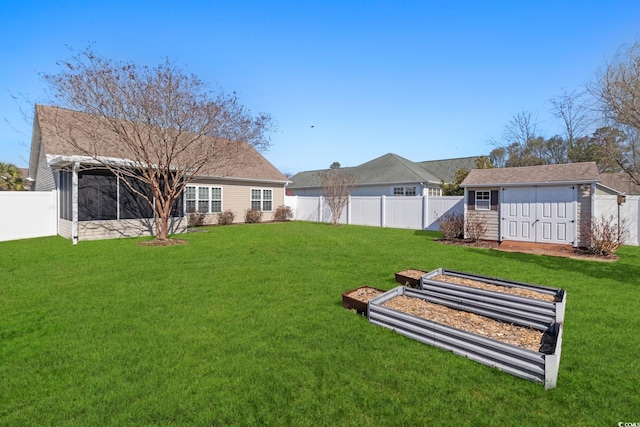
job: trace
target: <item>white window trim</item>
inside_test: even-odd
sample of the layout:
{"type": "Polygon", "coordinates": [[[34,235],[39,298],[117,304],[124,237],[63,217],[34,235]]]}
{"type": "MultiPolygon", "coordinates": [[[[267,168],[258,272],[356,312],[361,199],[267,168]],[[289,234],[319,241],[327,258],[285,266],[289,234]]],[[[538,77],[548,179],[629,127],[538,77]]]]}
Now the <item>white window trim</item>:
{"type": "Polygon", "coordinates": [[[419,196],[418,190],[418,186],[414,185],[409,185],[407,186],[395,186],[391,187],[391,194],[396,197],[406,196],[407,197],[419,196]],[[407,195],[407,190],[413,190],[415,194],[411,195],[407,195]],[[402,190],[402,194],[396,194],[396,189],[400,189],[402,190]]]}
{"type": "Polygon", "coordinates": [[[192,184],[185,187],[184,196],[185,212],[189,213],[187,209],[187,191],[186,189],[191,187],[195,189],[195,199],[189,199],[195,202],[195,212],[200,213],[212,214],[216,214],[224,211],[224,188],[221,186],[208,185],[196,184],[192,184]],[[208,188],[209,197],[207,200],[207,212],[202,212],[198,209],[200,200],[200,188],[208,188]],[[221,207],[219,212],[212,212],[213,201],[218,201],[218,199],[212,199],[213,189],[220,189],[220,199],[219,199],[221,207]]]}
{"type": "Polygon", "coordinates": [[[250,207],[253,208],[253,202],[260,201],[260,212],[273,212],[274,206],[274,188],[264,188],[254,187],[250,189],[249,196],[250,207]],[[271,200],[265,200],[264,195],[264,191],[271,191],[271,200]],[[267,210],[264,209],[264,201],[271,201],[271,209],[267,210]],[[260,191],[260,199],[253,199],[253,194],[254,190],[256,191],[260,191]]]}
{"type": "Polygon", "coordinates": [[[487,210],[487,211],[491,209],[491,191],[489,190],[477,190],[475,193],[475,209],[478,210],[487,210]],[[483,196],[487,196],[486,200],[485,198],[479,199],[479,193],[483,193],[483,196]],[[479,201],[483,202],[483,206],[478,203],[479,201]],[[487,202],[486,207],[484,206],[484,202],[487,202]]]}

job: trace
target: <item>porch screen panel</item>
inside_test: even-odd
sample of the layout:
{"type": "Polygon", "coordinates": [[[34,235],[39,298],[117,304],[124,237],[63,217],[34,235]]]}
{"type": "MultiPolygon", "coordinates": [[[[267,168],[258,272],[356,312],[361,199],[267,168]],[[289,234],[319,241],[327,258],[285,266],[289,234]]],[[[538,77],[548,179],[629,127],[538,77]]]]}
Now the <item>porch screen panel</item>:
{"type": "MultiPolygon", "coordinates": [[[[153,218],[154,216],[153,210],[146,200],[141,196],[137,194],[124,183],[121,180],[120,185],[120,219],[130,219],[153,218]]],[[[132,184],[133,188],[145,195],[152,201],[151,189],[148,185],[140,181],[133,179],[129,179],[129,183],[132,184]]]]}
{"type": "Polygon", "coordinates": [[[110,220],[117,219],[117,182],[115,177],[104,171],[86,171],[78,173],[78,221],[110,220]]]}
{"type": "Polygon", "coordinates": [[[72,172],[65,171],[61,171],[59,176],[60,182],[60,192],[59,196],[60,200],[60,218],[62,219],[72,221],[72,172]]]}
{"type": "Polygon", "coordinates": [[[172,207],[171,214],[172,217],[180,217],[184,216],[184,192],[177,201],[176,201],[172,207]]]}

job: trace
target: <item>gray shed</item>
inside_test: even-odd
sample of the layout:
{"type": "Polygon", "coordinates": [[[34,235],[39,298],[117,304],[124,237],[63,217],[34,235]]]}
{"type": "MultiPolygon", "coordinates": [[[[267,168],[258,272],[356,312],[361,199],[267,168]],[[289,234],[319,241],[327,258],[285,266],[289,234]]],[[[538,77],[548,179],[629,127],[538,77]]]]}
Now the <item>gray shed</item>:
{"type": "Polygon", "coordinates": [[[584,246],[581,236],[581,227],[590,225],[595,202],[596,188],[600,181],[597,165],[593,162],[472,170],[461,185],[465,191],[465,220],[482,221],[487,227],[486,239],[498,241],[514,241],[571,245],[575,247],[584,246]]]}

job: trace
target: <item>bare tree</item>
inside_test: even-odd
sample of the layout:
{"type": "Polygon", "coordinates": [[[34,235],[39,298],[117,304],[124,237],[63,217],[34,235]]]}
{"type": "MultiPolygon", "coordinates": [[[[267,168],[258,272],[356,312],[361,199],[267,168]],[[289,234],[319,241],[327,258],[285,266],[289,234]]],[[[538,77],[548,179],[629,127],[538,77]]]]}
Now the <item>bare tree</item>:
{"type": "Polygon", "coordinates": [[[525,166],[535,164],[540,164],[541,161],[532,156],[532,152],[536,151],[539,144],[538,138],[536,137],[537,125],[530,112],[522,111],[512,117],[505,127],[500,141],[493,141],[494,148],[489,155],[492,164],[497,167],[504,167],[525,166]]]}
{"type": "Polygon", "coordinates": [[[319,177],[323,188],[323,195],[330,210],[332,215],[332,225],[338,225],[342,211],[347,204],[350,196],[355,188],[356,180],[354,176],[339,168],[333,168],[319,173],[319,177]]]}
{"type": "Polygon", "coordinates": [[[620,166],[636,184],[640,184],[640,175],[637,139],[633,136],[640,131],[640,40],[635,43],[618,51],[617,55],[612,62],[608,63],[605,69],[597,74],[596,82],[590,88],[606,118],[624,127],[624,132],[630,136],[625,156],[620,156],[618,162],[620,166]]]}
{"type": "Polygon", "coordinates": [[[503,134],[503,140],[508,144],[518,143],[517,144],[523,146],[530,140],[536,137],[537,129],[537,122],[532,117],[531,112],[523,111],[512,117],[512,118],[505,127],[503,134]]]}
{"type": "Polygon", "coordinates": [[[68,122],[61,120],[57,123],[57,133],[78,152],[92,159],[93,163],[109,170],[135,194],[144,200],[153,210],[155,218],[156,239],[167,240],[172,209],[179,200],[186,186],[197,176],[219,174],[233,162],[238,162],[251,146],[259,150],[269,147],[270,116],[263,114],[254,117],[239,103],[235,94],[227,95],[221,91],[211,92],[203,81],[191,74],[186,74],[168,60],[155,67],[139,66],[129,62],[117,62],[97,56],[90,46],[58,64],[62,70],[56,74],[42,74],[51,87],[59,105],[84,114],[73,114],[73,129],[67,129],[68,122]]]}
{"type": "Polygon", "coordinates": [[[589,108],[586,103],[584,97],[585,93],[576,91],[568,92],[562,88],[562,93],[554,97],[550,100],[552,107],[551,112],[554,117],[561,120],[564,124],[566,134],[567,150],[571,151],[574,146],[577,139],[585,135],[589,127],[593,122],[589,114],[589,108]]]}

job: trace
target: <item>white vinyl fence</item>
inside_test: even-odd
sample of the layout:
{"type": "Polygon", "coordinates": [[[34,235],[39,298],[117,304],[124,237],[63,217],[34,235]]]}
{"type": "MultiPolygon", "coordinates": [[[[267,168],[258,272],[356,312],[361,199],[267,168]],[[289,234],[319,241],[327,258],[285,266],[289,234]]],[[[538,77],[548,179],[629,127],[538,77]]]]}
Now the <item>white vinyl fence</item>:
{"type": "MultiPolygon", "coordinates": [[[[437,219],[447,213],[463,213],[463,196],[445,196],[441,197],[425,196],[392,197],[380,196],[355,196],[350,198],[349,202],[343,211],[339,223],[347,224],[422,230],[439,230],[437,219]]],[[[323,197],[297,196],[285,196],[285,204],[293,209],[295,220],[318,222],[331,222],[332,218],[330,210],[323,197]]]]}
{"type": "Polygon", "coordinates": [[[629,232],[628,238],[625,244],[629,245],[640,246],[640,230],[638,226],[640,219],[640,196],[626,196],[626,201],[619,206],[617,202],[617,196],[613,195],[597,195],[596,198],[594,218],[597,218],[613,216],[613,218],[620,218],[621,223],[629,232]]]}
{"type": "MultiPolygon", "coordinates": [[[[348,224],[395,228],[439,230],[437,219],[447,213],[463,213],[463,198],[459,196],[450,196],[434,197],[430,196],[414,197],[353,196],[341,214],[340,223],[348,224]]],[[[640,196],[626,196],[626,202],[618,206],[616,196],[598,195],[596,199],[594,216],[598,218],[611,215],[615,218],[619,217],[629,231],[629,238],[624,244],[640,246],[640,196]]],[[[295,220],[318,222],[331,222],[331,212],[322,197],[298,196],[285,196],[285,204],[293,209],[295,220]]]]}
{"type": "Polygon", "coordinates": [[[3,191],[0,194],[0,241],[14,240],[28,238],[57,235],[57,192],[3,191]]]}

